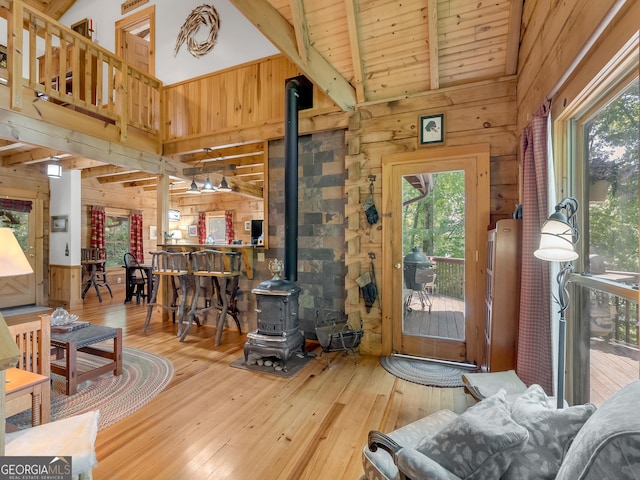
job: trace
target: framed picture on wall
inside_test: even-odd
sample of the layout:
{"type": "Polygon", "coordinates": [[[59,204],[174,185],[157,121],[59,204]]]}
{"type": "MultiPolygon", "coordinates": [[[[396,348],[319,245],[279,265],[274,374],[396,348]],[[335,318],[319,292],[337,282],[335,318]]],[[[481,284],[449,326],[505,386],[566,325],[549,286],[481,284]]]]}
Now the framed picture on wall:
{"type": "Polygon", "coordinates": [[[189,225],[188,228],[188,233],[189,237],[197,237],[198,235],[198,229],[197,225],[189,225]]]}
{"type": "Polygon", "coordinates": [[[68,232],[68,215],[61,215],[59,216],[51,216],[51,232],[68,232]]]}
{"type": "Polygon", "coordinates": [[[421,116],[419,121],[420,129],[419,145],[425,145],[437,143],[442,143],[444,140],[444,114],[436,114],[438,115],[421,116]]]}
{"type": "Polygon", "coordinates": [[[150,240],[157,240],[157,226],[150,226],[149,229],[149,236],[150,240]]]}
{"type": "Polygon", "coordinates": [[[251,221],[249,220],[244,222],[244,227],[245,231],[250,232],[251,230],[251,221]]]}

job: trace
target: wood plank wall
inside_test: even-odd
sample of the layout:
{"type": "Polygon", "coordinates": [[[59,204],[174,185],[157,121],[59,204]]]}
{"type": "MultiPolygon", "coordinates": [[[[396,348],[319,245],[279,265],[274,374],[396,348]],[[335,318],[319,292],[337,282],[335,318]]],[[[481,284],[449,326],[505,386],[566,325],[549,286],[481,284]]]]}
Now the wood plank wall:
{"type": "MultiPolygon", "coordinates": [[[[517,104],[518,116],[518,131],[522,130],[549,95],[560,88],[565,75],[570,69],[574,61],[583,54],[582,50],[589,45],[590,38],[611,9],[622,2],[615,0],[602,0],[595,2],[588,0],[574,0],[562,2],[545,2],[539,0],[531,2],[524,2],[521,40],[518,63],[518,100],[517,104]]],[[[626,0],[614,23],[628,23],[623,29],[611,29],[608,36],[614,36],[623,41],[629,38],[630,34],[638,29],[638,0],[626,0]]],[[[617,49],[612,49],[604,54],[608,58],[592,59],[601,67],[610,59],[617,49]]],[[[584,78],[582,84],[583,88],[591,78],[584,78]]],[[[567,99],[563,98],[561,102],[566,103],[567,99]]]]}
{"type": "Polygon", "coordinates": [[[347,296],[345,310],[352,325],[359,324],[360,318],[364,318],[365,332],[361,348],[363,352],[380,355],[382,351],[381,312],[377,302],[368,314],[360,299],[359,288],[354,280],[370,267],[368,252],[376,253],[375,269],[377,278],[383,278],[387,266],[381,264],[382,252],[382,230],[385,224],[385,218],[372,227],[367,223],[361,204],[369,193],[368,175],[375,175],[374,194],[376,204],[381,205],[381,163],[383,155],[416,150],[418,146],[419,116],[444,113],[445,143],[438,146],[456,146],[489,142],[491,154],[491,222],[510,217],[518,200],[518,179],[516,115],[516,78],[512,77],[498,81],[488,81],[468,86],[448,88],[403,100],[360,107],[353,117],[347,135],[348,154],[344,160],[348,172],[345,190],[348,200],[345,215],[348,224],[346,236],[348,247],[345,261],[348,271],[346,282],[347,296]]]}
{"type": "MultiPolygon", "coordinates": [[[[302,74],[286,57],[279,55],[242,65],[238,67],[217,72],[186,81],[166,86],[163,92],[163,100],[166,122],[164,132],[165,143],[177,139],[192,138],[242,128],[261,127],[268,124],[277,124],[279,136],[283,135],[282,127],[285,103],[284,96],[286,79],[302,74]]],[[[314,110],[337,109],[325,95],[314,88],[314,110]]],[[[275,138],[267,130],[263,139],[275,138]]]]}

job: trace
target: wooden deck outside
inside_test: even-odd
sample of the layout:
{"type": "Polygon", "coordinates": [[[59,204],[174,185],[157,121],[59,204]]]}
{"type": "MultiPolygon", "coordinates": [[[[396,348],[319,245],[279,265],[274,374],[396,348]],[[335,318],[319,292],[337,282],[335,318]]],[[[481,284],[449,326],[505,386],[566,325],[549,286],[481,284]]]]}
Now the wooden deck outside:
{"type": "MultiPolygon", "coordinates": [[[[411,311],[405,312],[403,330],[407,333],[413,335],[420,335],[447,338],[461,340],[465,338],[464,306],[464,302],[456,298],[438,294],[427,294],[432,303],[430,312],[428,305],[423,306],[420,298],[416,291],[411,298],[410,306],[411,311]]],[[[412,293],[408,289],[405,294],[405,300],[412,293]]]]}
{"type": "Polygon", "coordinates": [[[640,367],[638,347],[629,346],[612,340],[607,340],[600,337],[592,337],[590,343],[590,399],[596,406],[600,405],[615,392],[640,377],[640,367]]]}

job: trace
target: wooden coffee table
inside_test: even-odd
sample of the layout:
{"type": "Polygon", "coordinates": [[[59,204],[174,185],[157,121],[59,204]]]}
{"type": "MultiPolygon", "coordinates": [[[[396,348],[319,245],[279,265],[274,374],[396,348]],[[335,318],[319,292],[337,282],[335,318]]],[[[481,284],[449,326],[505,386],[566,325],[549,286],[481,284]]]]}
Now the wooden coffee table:
{"type": "Polygon", "coordinates": [[[78,384],[113,370],[114,377],[122,374],[122,329],[95,325],[88,326],[68,333],[59,333],[51,332],[51,344],[52,350],[51,371],[66,378],[66,395],[72,395],[76,393],[78,384]],[[96,368],[89,370],[80,370],[77,361],[77,352],[81,352],[91,355],[106,358],[110,361],[96,368]],[[113,349],[109,350],[92,346],[90,346],[113,338],[113,349]],[[61,361],[64,357],[65,363],[61,361]]]}

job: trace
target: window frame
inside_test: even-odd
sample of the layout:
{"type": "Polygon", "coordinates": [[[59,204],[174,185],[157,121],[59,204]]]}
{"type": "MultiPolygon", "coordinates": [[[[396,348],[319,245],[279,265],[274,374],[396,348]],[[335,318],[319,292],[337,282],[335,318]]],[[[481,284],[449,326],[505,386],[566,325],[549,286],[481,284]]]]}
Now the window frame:
{"type": "MultiPolygon", "coordinates": [[[[634,81],[640,81],[638,77],[638,35],[636,34],[603,66],[602,70],[589,81],[585,82],[584,87],[570,102],[566,101],[566,95],[577,88],[576,85],[569,85],[559,92],[558,98],[565,98],[561,105],[555,104],[552,108],[553,129],[552,131],[555,179],[557,198],[572,196],[576,197],[582,206],[588,193],[585,160],[583,154],[584,141],[583,137],[584,125],[634,81]]],[[[589,356],[585,354],[583,344],[590,334],[589,326],[577,320],[584,314],[582,308],[590,289],[638,302],[639,298],[638,290],[629,285],[581,274],[586,270],[585,259],[589,254],[589,245],[584,245],[582,238],[576,247],[580,257],[574,262],[575,270],[568,277],[568,287],[572,300],[567,313],[566,384],[567,400],[573,404],[583,403],[589,401],[590,391],[588,379],[590,375],[589,356]]],[[[586,225],[588,209],[580,208],[578,212],[579,225],[586,225]]]]}

